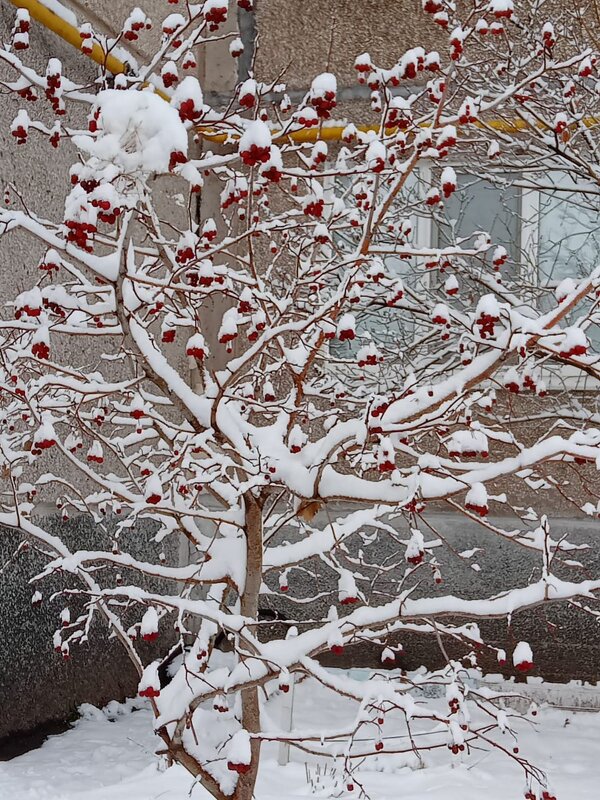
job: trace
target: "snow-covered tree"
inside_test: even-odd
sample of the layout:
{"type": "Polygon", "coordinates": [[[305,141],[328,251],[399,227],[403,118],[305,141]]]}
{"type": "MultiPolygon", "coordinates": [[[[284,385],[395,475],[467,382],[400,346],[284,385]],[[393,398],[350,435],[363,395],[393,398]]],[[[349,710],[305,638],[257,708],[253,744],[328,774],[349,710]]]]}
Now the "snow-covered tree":
{"type": "MultiPolygon", "coordinates": [[[[382,728],[386,713],[404,713],[407,725],[438,731],[437,745],[458,754],[480,745],[500,747],[526,770],[527,798],[551,798],[542,774],[495,732],[511,731],[515,712],[501,708],[502,697],[466,686],[465,671],[489,655],[504,664],[507,655],[483,639],[477,622],[561,599],[585,607],[600,583],[581,572],[566,539],[552,538],[552,523],[542,514],[554,491],[596,515],[593,476],[600,438],[594,406],[555,388],[565,369],[593,380],[600,376],[592,334],[600,289],[600,270],[575,268],[557,286],[540,279],[536,252],[514,239],[457,226],[464,187],[516,188],[569,202],[576,216],[598,211],[600,171],[596,129],[600,111],[596,55],[581,8],[557,9],[537,0],[473,0],[462,14],[450,0],[423,0],[439,31],[439,54],[417,46],[379,66],[365,53],[356,59],[357,80],[371,89],[372,120],[345,120],[339,142],[327,132],[336,120],[337,78],[318,74],[300,103],[292,105],[283,85],[244,80],[224,109],[208,107],[193,69],[206,41],[229,40],[232,58],[241,54],[238,36],[221,31],[234,2],[209,0],[193,5],[172,0],[155,55],[114,78],[101,68],[95,86],[74,84],[55,58],[41,74],[26,64],[31,22],[22,9],[0,57],[13,73],[4,86],[24,99],[12,126],[15,147],[45,136],[50,147],[72,147],[75,154],[61,219],[48,220],[31,213],[26,199],[36,186],[8,186],[0,217],[2,235],[19,232],[43,244],[45,255],[29,265],[29,287],[5,300],[0,329],[0,520],[47,557],[47,567],[35,577],[34,603],[41,604],[45,576],[62,572],[66,583],[54,646],[68,658],[99,616],[122,644],[140,675],[139,693],[149,698],[167,757],[185,766],[217,798],[252,797],[263,741],[284,739],[308,752],[338,752],[350,777],[355,762],[373,753],[419,749],[419,739],[386,742],[382,728]],[[468,601],[445,593],[438,546],[445,542],[425,513],[430,508],[448,508],[481,526],[482,531],[537,554],[540,570],[528,585],[468,601]],[[404,630],[460,645],[463,655],[416,682],[379,673],[363,683],[327,670],[318,659],[357,643],[377,643],[388,665],[404,630]],[[290,676],[309,676],[358,702],[352,724],[283,732],[260,711],[266,695],[289,688],[290,676]],[[55,501],[62,515],[88,514],[106,534],[106,548],[74,550],[44,529],[33,513],[39,497],[55,501]],[[153,559],[141,560],[121,546],[121,535],[142,520],[154,521],[153,559]],[[164,642],[165,657],[181,654],[168,684],[159,660],[145,664],[142,640],[164,642]],[[587,497],[573,496],[552,476],[558,462],[582,473],[587,497]],[[427,683],[447,686],[448,710],[442,715],[419,694],[427,683]],[[507,530],[488,515],[504,509],[538,522],[507,530]],[[233,650],[226,667],[210,658],[223,633],[233,650]],[[283,626],[266,626],[259,613],[266,603],[281,610],[283,626]],[[471,723],[470,701],[487,715],[485,723],[471,723]],[[52,126],[37,120],[39,106],[55,114],[52,126]],[[189,564],[178,558],[180,538],[189,542],[189,564]],[[329,611],[305,613],[313,601],[325,599],[329,611]],[[519,505],[524,491],[535,497],[526,513],[519,505]],[[322,583],[307,580],[323,567],[330,577],[322,583]]],[[[84,51],[96,45],[119,55],[151,25],[144,11],[134,9],[115,43],[82,25],[84,51]]],[[[533,669],[536,654],[522,642],[507,657],[522,672],[533,669]]],[[[508,211],[525,226],[525,209],[508,211]]],[[[238,0],[237,5],[251,13],[253,0],[238,0]]]]}

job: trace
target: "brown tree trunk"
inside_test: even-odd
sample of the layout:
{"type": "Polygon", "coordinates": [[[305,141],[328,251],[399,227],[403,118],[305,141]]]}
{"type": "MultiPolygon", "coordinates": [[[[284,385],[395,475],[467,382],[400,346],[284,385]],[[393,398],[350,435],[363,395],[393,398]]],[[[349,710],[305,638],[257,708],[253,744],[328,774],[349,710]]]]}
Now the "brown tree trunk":
{"type": "MultiPolygon", "coordinates": [[[[262,539],[263,533],[262,502],[248,493],[245,497],[246,520],[247,558],[245,587],[241,599],[241,615],[258,620],[258,601],[262,578],[262,539]]],[[[252,760],[250,772],[239,776],[234,795],[235,800],[252,800],[259,766],[261,743],[258,739],[251,739],[252,760]]],[[[242,725],[249,733],[257,733],[260,729],[259,687],[251,687],[241,691],[242,711],[242,725]]]]}

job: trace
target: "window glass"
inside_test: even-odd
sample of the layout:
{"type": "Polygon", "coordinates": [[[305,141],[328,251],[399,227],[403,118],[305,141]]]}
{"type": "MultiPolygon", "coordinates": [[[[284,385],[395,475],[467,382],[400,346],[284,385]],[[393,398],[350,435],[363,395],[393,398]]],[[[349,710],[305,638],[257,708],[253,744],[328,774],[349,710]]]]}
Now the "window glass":
{"type": "Polygon", "coordinates": [[[444,247],[454,243],[458,239],[469,237],[478,232],[488,233],[495,244],[504,245],[512,262],[518,262],[520,255],[520,190],[512,185],[499,186],[480,178],[463,174],[458,176],[458,189],[451,197],[444,201],[444,208],[438,219],[438,246],[444,247]]]}
{"type": "Polygon", "coordinates": [[[539,198],[538,259],[541,283],[553,285],[568,277],[576,279],[584,277],[598,264],[600,249],[600,228],[598,217],[600,205],[599,198],[592,194],[568,190],[575,187],[573,180],[567,175],[556,175],[544,178],[545,184],[552,183],[558,188],[548,191],[540,191],[539,198]]]}
{"type": "MultiPolygon", "coordinates": [[[[429,278],[422,264],[417,264],[415,258],[403,259],[398,254],[398,248],[405,243],[418,246],[427,246],[429,242],[419,241],[420,230],[423,223],[415,213],[417,201],[423,197],[429,187],[416,171],[409,175],[390,212],[387,221],[407,222],[412,230],[406,239],[385,231],[380,231],[373,243],[388,270],[402,280],[405,288],[405,298],[411,289],[417,294],[427,290],[429,278]]],[[[357,336],[354,340],[342,342],[334,339],[330,345],[330,353],[337,358],[353,358],[358,350],[368,339],[372,339],[384,355],[389,354],[399,356],[404,348],[414,341],[416,331],[413,317],[400,308],[388,307],[383,303],[362,308],[355,316],[357,336]]],[[[337,235],[335,243],[342,253],[350,253],[358,246],[362,232],[362,228],[353,236],[351,230],[337,235]]],[[[342,195],[349,190],[344,181],[338,181],[335,187],[335,194],[342,195]]]]}

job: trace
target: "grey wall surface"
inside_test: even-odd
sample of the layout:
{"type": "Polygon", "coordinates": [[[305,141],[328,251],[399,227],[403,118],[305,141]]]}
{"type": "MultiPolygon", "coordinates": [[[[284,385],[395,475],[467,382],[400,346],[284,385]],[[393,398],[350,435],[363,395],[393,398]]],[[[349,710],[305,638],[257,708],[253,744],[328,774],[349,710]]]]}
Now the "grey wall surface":
{"type": "MultiPolygon", "coordinates": [[[[0,577],[0,759],[9,734],[21,734],[53,721],[66,720],[83,701],[98,705],[136,693],[137,677],[120,643],[109,639],[104,621],[99,617],[88,643],[73,646],[67,662],[52,648],[52,634],[59,625],[60,610],[68,604],[74,617],[80,601],[51,594],[67,587],[77,587],[76,578],[57,575],[31,587],[29,580],[43,565],[45,560],[33,551],[22,553],[0,577]],[[45,600],[39,609],[31,606],[31,596],[35,588],[41,589],[45,600]]],[[[485,640],[509,652],[523,638],[532,644],[536,665],[535,675],[557,682],[572,680],[600,682],[600,631],[597,618],[553,603],[537,609],[516,614],[509,625],[506,619],[480,623],[485,640]]],[[[488,597],[539,578],[541,557],[454,516],[436,514],[426,517],[457,553],[477,547],[482,549],[471,561],[462,559],[443,547],[436,550],[445,583],[436,588],[425,568],[419,577],[424,581],[417,594],[453,594],[468,598],[488,597]],[[470,562],[477,562],[482,571],[471,570],[470,562]]],[[[316,565],[314,578],[305,572],[290,574],[290,596],[322,595],[314,604],[298,607],[277,591],[276,574],[267,580],[277,594],[263,599],[261,606],[294,619],[308,620],[337,604],[337,581],[320,565],[316,565]]],[[[600,575],[600,552],[594,539],[598,526],[596,521],[558,519],[553,521],[552,536],[557,539],[566,532],[574,543],[590,542],[591,550],[581,557],[587,568],[561,571],[565,578],[575,581],[600,575]]],[[[90,549],[111,546],[110,524],[105,531],[83,516],[65,524],[57,517],[42,520],[52,533],[61,535],[69,547],[90,549]]],[[[421,666],[438,667],[445,662],[434,637],[403,634],[389,643],[400,641],[405,648],[396,665],[408,670],[421,666]]],[[[137,526],[122,542],[122,550],[139,557],[155,559],[162,546],[152,541],[154,526],[149,522],[137,526]]],[[[378,666],[383,645],[359,644],[338,657],[325,656],[323,662],[336,666],[378,666]]],[[[383,536],[367,551],[367,561],[398,560],[398,545],[383,536]]],[[[0,528],[0,564],[9,559],[21,538],[16,532],[0,528]]],[[[142,642],[137,647],[145,662],[168,650],[171,640],[166,630],[155,647],[142,642]]],[[[374,584],[374,603],[389,599],[393,578],[399,578],[399,572],[392,576],[380,576],[374,584]]],[[[168,563],[176,563],[180,557],[179,544],[175,540],[167,546],[168,563]]],[[[445,638],[445,646],[452,657],[463,655],[467,649],[445,638]]],[[[501,671],[494,659],[483,652],[480,663],[490,672],[501,671]]],[[[513,523],[496,518],[495,522],[510,529],[513,523]]],[[[503,673],[515,675],[509,661],[503,673]]],[[[283,531],[280,538],[292,539],[291,531],[283,531]]],[[[128,582],[127,571],[123,571],[124,582],[128,582]]]]}
{"type": "MultiPolygon", "coordinates": [[[[88,598],[58,594],[66,588],[81,589],[82,585],[73,575],[56,574],[31,586],[30,579],[44,567],[48,560],[31,548],[12,558],[23,537],[19,532],[0,527],[0,565],[12,560],[0,575],[0,756],[2,758],[3,740],[11,734],[22,734],[50,722],[63,721],[75,712],[78,705],[86,701],[101,706],[113,699],[123,699],[136,693],[138,680],[136,672],[120,643],[110,635],[103,617],[97,613],[88,642],[72,645],[68,661],[53,650],[53,632],[60,627],[60,611],[69,606],[72,622],[82,610],[88,598]],[[40,607],[32,607],[31,598],[36,588],[42,592],[43,601],[40,607]]],[[[112,525],[101,526],[82,516],[64,523],[59,516],[40,518],[39,523],[50,533],[61,537],[70,549],[111,549],[112,525]]],[[[139,557],[156,561],[160,551],[165,551],[170,563],[178,561],[178,541],[159,544],[152,541],[156,528],[150,520],[137,525],[134,531],[124,531],[121,536],[121,548],[139,557]]],[[[173,635],[171,626],[170,634],[166,628],[156,645],[138,641],[136,647],[145,664],[169,648],[173,635]]],[[[131,621],[139,621],[141,613],[139,607],[132,611],[131,621]]],[[[124,583],[129,582],[128,570],[120,570],[124,583]]]]}
{"type": "MultiPolygon", "coordinates": [[[[33,551],[21,554],[0,576],[0,754],[9,752],[20,735],[67,719],[83,701],[98,705],[136,693],[137,675],[119,643],[109,637],[102,619],[98,619],[89,642],[71,649],[71,658],[67,661],[53,651],[52,639],[65,598],[50,599],[52,594],[69,585],[62,575],[43,581],[44,602],[40,608],[31,607],[32,588],[28,582],[45,561],[33,551]]],[[[61,221],[65,196],[69,189],[69,168],[78,159],[74,148],[65,140],[56,151],[41,134],[31,131],[26,145],[16,146],[9,128],[18,110],[25,107],[31,118],[51,125],[55,120],[43,96],[35,104],[4,94],[0,103],[0,188],[14,182],[22,193],[30,211],[52,221],[61,221]]],[[[0,238],[0,297],[10,299],[38,279],[37,264],[46,247],[18,229],[0,238]]],[[[58,37],[33,20],[30,35],[30,49],[23,54],[23,61],[43,75],[49,58],[59,58],[68,78],[83,85],[94,82],[97,67],[58,37]]],[[[97,31],[115,35],[134,4],[120,0],[64,0],[81,21],[89,19],[97,31]]],[[[83,516],[66,524],[40,507],[43,525],[61,535],[72,548],[110,547],[110,536],[83,516]]],[[[198,74],[206,90],[232,89],[236,80],[236,62],[224,55],[228,40],[203,50],[198,74]]],[[[79,342],[53,340],[53,349],[61,361],[94,370],[103,348],[112,344],[87,341],[84,349],[79,342]]],[[[187,214],[173,200],[185,187],[180,180],[163,179],[156,192],[158,215],[186,228],[187,214]]],[[[148,0],[143,7],[156,23],[153,31],[143,36],[134,55],[142,59],[160,38],[160,22],[167,13],[178,11],[161,0],[148,0]]],[[[123,540],[124,550],[156,561],[158,546],[152,542],[152,524],[137,525],[131,541],[123,540]]],[[[10,558],[22,537],[16,532],[0,527],[0,565],[10,558]]],[[[0,37],[8,42],[16,10],[7,0],[0,0],[0,37]]],[[[42,468],[76,482],[82,479],[50,453],[44,457],[42,468]]],[[[76,128],[86,127],[87,107],[70,103],[65,123],[76,128]]],[[[155,647],[139,642],[140,653],[145,663],[169,647],[166,636],[155,647]]],[[[179,563],[179,542],[164,543],[170,563],[179,563]]],[[[206,215],[214,213],[220,187],[216,193],[205,192],[206,215]]],[[[15,80],[15,73],[0,63],[0,79],[15,80]]],[[[52,507],[54,498],[41,492],[38,497],[52,507]]],[[[232,12],[229,28],[235,28],[236,15],[232,12]]],[[[13,192],[9,198],[18,208],[18,199],[13,192]]],[[[187,359],[179,365],[185,376],[187,359]]],[[[71,600],[72,616],[78,604],[71,600]]],[[[12,313],[0,308],[0,315],[12,313]]]]}
{"type": "MultiPolygon", "coordinates": [[[[525,586],[541,578],[542,554],[511,542],[458,515],[431,513],[424,516],[431,529],[424,523],[419,526],[428,542],[436,539],[436,532],[442,535],[448,546],[435,548],[434,553],[441,566],[443,584],[435,586],[428,566],[418,570],[416,596],[454,595],[468,599],[489,598],[513,588],[525,586]],[[461,558],[457,555],[473,548],[481,548],[471,559],[461,558]],[[480,571],[472,570],[471,564],[479,565],[480,571]]],[[[480,663],[487,672],[520,676],[513,668],[509,656],[516,643],[524,639],[533,647],[537,675],[555,683],[576,680],[600,682],[600,623],[597,617],[572,608],[566,604],[549,602],[529,611],[517,612],[509,622],[506,618],[480,622],[483,639],[490,645],[507,650],[509,663],[501,670],[493,653],[480,652],[480,663]]],[[[383,646],[399,641],[405,650],[398,658],[396,666],[408,670],[424,665],[431,668],[443,666],[445,659],[434,636],[403,633],[387,642],[385,636],[379,646],[362,642],[346,649],[342,657],[325,655],[323,661],[334,666],[380,666],[383,646]]],[[[313,564],[314,574],[292,571],[289,576],[289,595],[307,597],[327,593],[315,602],[300,608],[279,592],[276,574],[267,582],[276,594],[263,604],[278,610],[290,618],[322,616],[333,603],[345,614],[337,602],[337,581],[322,564],[313,564]]],[[[599,522],[593,519],[579,520],[556,517],[551,520],[551,536],[556,542],[566,534],[572,544],[590,544],[589,550],[573,552],[569,557],[583,562],[584,568],[567,568],[557,564],[552,570],[561,578],[574,582],[600,577],[599,522]]],[[[368,580],[356,582],[375,606],[394,598],[395,586],[403,571],[403,564],[390,574],[371,568],[360,568],[368,580]]],[[[364,548],[365,564],[402,563],[403,547],[381,532],[374,544],[364,548]]],[[[465,655],[469,648],[443,636],[446,651],[453,658],[465,655]]],[[[523,529],[525,525],[512,518],[491,518],[491,522],[508,530],[523,529]]],[[[401,538],[408,539],[406,523],[398,520],[392,523],[401,538]]],[[[600,613],[600,603],[587,600],[591,608],[600,613]]],[[[293,540],[294,535],[286,530],[279,538],[293,540]]],[[[356,552],[358,543],[354,542],[349,551],[356,552]]],[[[336,510],[330,509],[331,518],[335,520],[336,510]]],[[[467,619],[452,621],[465,623],[467,619]]]]}

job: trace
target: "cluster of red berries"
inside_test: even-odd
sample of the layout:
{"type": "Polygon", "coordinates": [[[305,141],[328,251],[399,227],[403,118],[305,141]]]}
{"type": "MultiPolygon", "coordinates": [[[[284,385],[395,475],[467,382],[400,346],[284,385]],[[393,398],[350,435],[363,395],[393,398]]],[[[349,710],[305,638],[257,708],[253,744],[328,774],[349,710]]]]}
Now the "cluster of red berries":
{"type": "Polygon", "coordinates": [[[222,284],[224,283],[224,276],[220,275],[216,275],[207,271],[201,271],[191,270],[186,273],[186,280],[190,286],[196,287],[199,286],[209,288],[213,283],[222,284]]]}
{"type": "Polygon", "coordinates": [[[17,89],[17,93],[21,98],[34,103],[37,99],[37,94],[35,90],[34,90],[32,86],[27,86],[23,88],[18,90],[17,89]]]}
{"type": "Polygon", "coordinates": [[[519,671],[524,673],[533,670],[535,666],[534,661],[524,660],[515,664],[515,668],[519,671]]]}
{"type": "Polygon", "coordinates": [[[227,344],[233,341],[238,336],[237,332],[224,332],[219,338],[219,343],[223,344],[227,344]]]}
{"type": "Polygon", "coordinates": [[[325,91],[324,93],[312,97],[310,101],[317,114],[320,119],[329,119],[331,115],[331,111],[335,108],[337,104],[335,91],[325,91]]]}
{"type": "Polygon", "coordinates": [[[67,228],[67,241],[72,242],[85,251],[90,253],[93,252],[93,247],[89,240],[90,238],[97,230],[96,226],[90,222],[75,220],[66,220],[65,225],[67,228]]]}
{"type": "Polygon", "coordinates": [[[495,324],[499,321],[499,317],[495,315],[483,312],[477,320],[475,324],[479,327],[479,334],[482,339],[494,336],[494,332],[495,324]]]}
{"type": "Polygon", "coordinates": [[[51,73],[46,76],[46,84],[45,94],[50,103],[55,114],[58,116],[64,115],[66,112],[65,104],[58,92],[61,86],[61,74],[57,72],[58,73],[51,73]]]}
{"type": "Polygon", "coordinates": [[[130,42],[137,41],[139,37],[139,32],[145,29],[149,30],[152,26],[150,20],[143,21],[138,19],[138,20],[129,21],[123,34],[125,39],[130,42]]]}
{"type": "Polygon", "coordinates": [[[591,76],[593,72],[593,68],[596,62],[595,57],[588,57],[583,60],[578,71],[578,75],[583,78],[591,76]]]}
{"type": "Polygon", "coordinates": [[[227,20],[227,4],[223,5],[224,6],[214,5],[210,6],[204,13],[204,17],[209,27],[209,31],[216,31],[221,23],[222,24],[227,20]]]}
{"type": "Polygon", "coordinates": [[[20,145],[22,144],[26,144],[28,133],[27,128],[22,124],[18,124],[11,128],[11,135],[16,138],[16,144],[20,145]]]}
{"type": "Polygon", "coordinates": [[[165,65],[161,71],[161,76],[164,86],[168,89],[178,83],[179,77],[176,68],[174,64],[169,63],[165,65]]]}
{"type": "Polygon", "coordinates": [[[195,123],[199,120],[202,115],[202,111],[198,110],[195,105],[194,101],[191,97],[182,101],[179,107],[179,114],[180,118],[183,122],[188,121],[195,123]]]}
{"type": "Polygon", "coordinates": [[[56,445],[56,440],[53,438],[45,438],[34,441],[34,446],[31,451],[33,455],[40,455],[43,450],[48,449],[56,445]]]}
{"type": "Polygon", "coordinates": [[[537,393],[538,396],[542,398],[547,395],[547,391],[544,386],[538,387],[533,376],[527,372],[523,378],[523,387],[537,393]]]}
{"type": "Polygon", "coordinates": [[[409,109],[400,109],[395,107],[391,107],[388,112],[384,124],[387,133],[388,132],[394,129],[401,131],[407,130],[409,128],[412,121],[412,115],[409,109]]]}
{"type": "Polygon", "coordinates": [[[270,146],[263,146],[252,143],[248,148],[240,152],[240,155],[244,164],[251,167],[261,163],[267,163],[270,158],[270,146]]]}
{"type": "Polygon", "coordinates": [[[340,601],[341,605],[345,605],[345,606],[354,604],[358,602],[358,598],[354,596],[349,596],[345,597],[340,601]]]}
{"type": "Polygon", "coordinates": [[[409,513],[421,514],[425,508],[425,504],[423,501],[416,498],[412,498],[409,502],[405,504],[404,509],[406,511],[409,513]]]}
{"type": "Polygon", "coordinates": [[[229,710],[229,708],[224,699],[225,698],[220,698],[216,697],[212,708],[220,713],[227,713],[229,710]]]}
{"type": "Polygon", "coordinates": [[[48,360],[50,353],[50,349],[47,343],[42,341],[33,343],[32,348],[32,355],[42,360],[48,360]]]}
{"type": "Polygon", "coordinates": [[[379,363],[383,361],[383,357],[377,355],[373,353],[369,353],[365,358],[358,361],[358,366],[362,368],[366,366],[375,366],[379,363]]]}
{"type": "Polygon", "coordinates": [[[450,715],[457,714],[460,709],[460,702],[458,698],[453,698],[448,702],[449,707],[449,711],[450,715]]]}
{"type": "Polygon", "coordinates": [[[318,199],[316,200],[311,200],[304,205],[303,211],[306,216],[311,216],[317,218],[321,218],[323,213],[324,207],[324,199],[318,199]]]}
{"type": "Polygon", "coordinates": [[[30,306],[29,304],[25,304],[25,305],[15,310],[15,318],[19,320],[24,313],[27,316],[34,317],[38,317],[41,313],[41,308],[36,306],[30,306]]]}
{"type": "Polygon", "coordinates": [[[566,350],[560,351],[559,355],[564,358],[568,358],[574,356],[581,356],[587,354],[587,345],[579,343],[572,346],[566,350]]]}
{"type": "Polygon", "coordinates": [[[101,222],[111,225],[115,224],[116,220],[121,214],[121,208],[117,206],[113,208],[111,203],[109,200],[97,199],[95,198],[90,201],[92,206],[99,209],[98,218],[101,222]]]}
{"type": "Polygon", "coordinates": [[[19,15],[17,18],[13,32],[13,48],[15,51],[19,51],[27,49],[29,45],[29,40],[30,22],[29,15],[21,9],[19,9],[19,15]]]}
{"type": "Polygon", "coordinates": [[[206,354],[204,348],[197,346],[189,346],[186,350],[186,355],[193,357],[199,360],[203,360],[206,354]]]}
{"type": "Polygon", "coordinates": [[[489,512],[489,507],[486,505],[477,504],[477,503],[468,502],[465,504],[465,508],[482,517],[486,517],[489,512]]]}
{"type": "Polygon", "coordinates": [[[265,169],[261,173],[262,177],[274,183],[278,183],[284,175],[274,164],[265,169]]]}
{"type": "Polygon", "coordinates": [[[184,264],[194,259],[195,255],[194,249],[190,245],[179,247],[176,253],[175,259],[176,263],[180,264],[184,264]]]}
{"type": "Polygon", "coordinates": [[[170,155],[169,164],[169,170],[172,171],[179,165],[187,163],[187,158],[183,152],[179,151],[172,151],[170,155]]]}
{"type": "Polygon", "coordinates": [[[146,687],[146,688],[139,691],[139,695],[143,697],[154,698],[160,696],[160,689],[157,689],[151,686],[146,687]]]}
{"type": "Polygon", "coordinates": [[[241,775],[246,774],[251,770],[251,764],[244,764],[228,761],[227,765],[228,769],[237,773],[241,775]]]}
{"type": "Polygon", "coordinates": [[[222,199],[221,203],[221,207],[223,211],[230,207],[231,205],[239,203],[243,200],[248,196],[248,189],[239,189],[235,188],[230,190],[226,196],[222,199]]]}
{"type": "Polygon", "coordinates": [[[246,87],[244,91],[240,96],[238,101],[241,106],[247,109],[250,109],[254,107],[256,100],[256,96],[255,92],[253,88],[246,87]]]}

